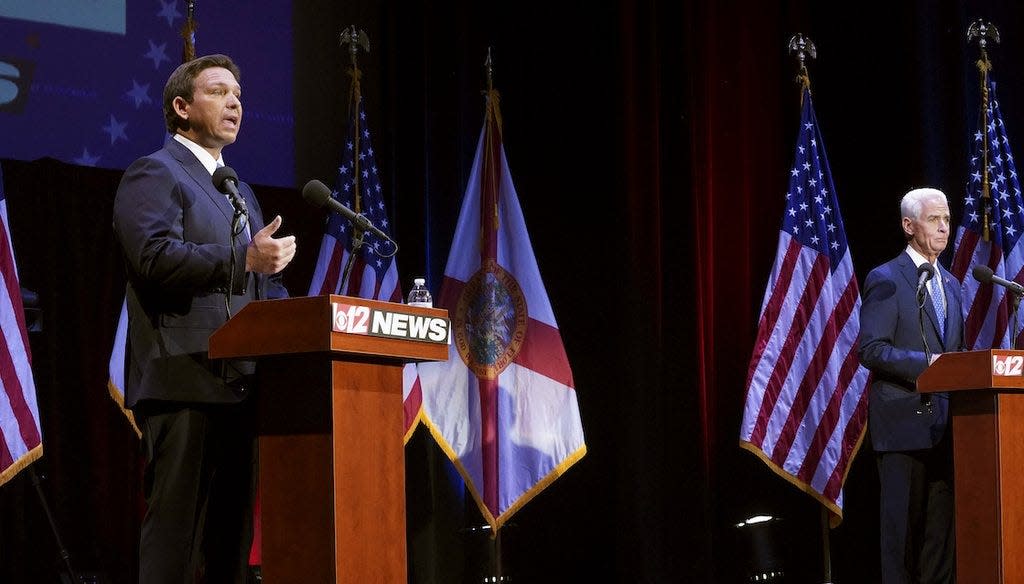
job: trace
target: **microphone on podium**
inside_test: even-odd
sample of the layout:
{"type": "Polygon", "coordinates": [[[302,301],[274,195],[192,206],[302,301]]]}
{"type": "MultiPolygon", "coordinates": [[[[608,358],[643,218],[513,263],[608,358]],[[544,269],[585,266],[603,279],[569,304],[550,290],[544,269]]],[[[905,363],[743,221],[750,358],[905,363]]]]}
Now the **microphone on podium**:
{"type": "Polygon", "coordinates": [[[221,166],[213,173],[212,180],[217,190],[227,195],[236,211],[241,214],[247,215],[247,209],[244,199],[240,194],[238,190],[238,177],[236,172],[229,166],[221,166]]]}
{"type": "Polygon", "coordinates": [[[973,267],[972,272],[973,277],[979,282],[984,283],[990,283],[997,284],[1006,288],[1018,296],[1024,296],[1024,286],[1014,281],[1004,279],[994,274],[993,270],[987,266],[982,264],[978,264],[973,267]]]}
{"type": "Polygon", "coordinates": [[[362,231],[369,231],[379,237],[388,241],[394,242],[390,236],[372,224],[370,220],[363,215],[353,211],[332,197],[330,189],[320,181],[315,179],[307,182],[302,191],[302,196],[307,202],[316,207],[326,207],[331,211],[341,215],[362,231]]]}
{"type": "Polygon", "coordinates": [[[925,289],[925,286],[930,279],[935,276],[935,267],[930,263],[926,262],[917,267],[918,274],[917,295],[919,301],[922,297],[925,289]]]}

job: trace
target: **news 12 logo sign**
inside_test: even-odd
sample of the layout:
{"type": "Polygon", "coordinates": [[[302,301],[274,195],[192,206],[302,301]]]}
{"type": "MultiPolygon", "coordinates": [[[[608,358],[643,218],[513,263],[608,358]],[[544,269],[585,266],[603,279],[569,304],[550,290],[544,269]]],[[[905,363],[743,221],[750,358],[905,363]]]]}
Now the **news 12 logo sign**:
{"type": "Polygon", "coordinates": [[[449,319],[395,311],[374,309],[363,305],[353,305],[345,303],[332,302],[332,330],[336,332],[414,340],[444,344],[451,344],[451,327],[449,319]]]}
{"type": "Polygon", "coordinates": [[[1015,354],[1005,355],[994,354],[992,369],[993,375],[1000,376],[1020,376],[1024,375],[1024,356],[1015,354]]]}
{"type": "Polygon", "coordinates": [[[34,65],[28,62],[0,56],[0,112],[19,113],[27,101],[34,65]]]}

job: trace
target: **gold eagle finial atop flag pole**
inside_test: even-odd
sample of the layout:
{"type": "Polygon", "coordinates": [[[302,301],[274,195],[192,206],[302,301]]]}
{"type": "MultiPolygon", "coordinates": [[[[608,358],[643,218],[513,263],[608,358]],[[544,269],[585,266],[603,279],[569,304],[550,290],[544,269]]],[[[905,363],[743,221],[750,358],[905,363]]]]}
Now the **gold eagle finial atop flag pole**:
{"type": "Polygon", "coordinates": [[[789,52],[796,55],[798,61],[799,69],[797,77],[797,81],[801,84],[801,88],[810,90],[809,74],[806,65],[807,57],[816,58],[816,47],[811,39],[800,33],[796,33],[790,39],[788,43],[789,52]]]}

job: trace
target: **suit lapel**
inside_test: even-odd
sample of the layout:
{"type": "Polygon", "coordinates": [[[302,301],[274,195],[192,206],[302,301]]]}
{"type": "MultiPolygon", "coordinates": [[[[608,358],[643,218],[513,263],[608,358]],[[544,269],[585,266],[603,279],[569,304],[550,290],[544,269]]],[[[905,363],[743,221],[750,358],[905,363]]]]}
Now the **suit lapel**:
{"type": "Polygon", "coordinates": [[[945,290],[946,308],[946,329],[945,333],[944,344],[947,349],[951,347],[955,348],[959,346],[959,339],[961,332],[960,317],[962,313],[962,308],[960,304],[960,295],[952,293],[954,289],[960,289],[960,282],[950,273],[944,269],[940,268],[943,278],[943,285],[945,290]]]}
{"type": "Polygon", "coordinates": [[[205,193],[224,216],[230,226],[234,211],[226,196],[214,187],[211,176],[203,165],[189,149],[171,137],[167,142],[167,149],[181,165],[183,170],[193,179],[197,188],[205,193]]]}
{"type": "MultiPolygon", "coordinates": [[[[213,184],[211,175],[191,151],[186,147],[173,138],[169,138],[165,147],[181,165],[183,169],[195,182],[198,187],[209,197],[224,216],[226,223],[230,226],[234,213],[234,208],[225,195],[216,190],[213,184]]],[[[258,231],[264,227],[258,213],[254,212],[256,205],[253,197],[248,195],[250,188],[240,186],[239,193],[244,199],[249,210],[248,218],[249,222],[250,237],[254,236],[258,231]]],[[[262,296],[262,283],[264,279],[261,274],[254,273],[257,298],[262,296]]]]}
{"type": "MultiPolygon", "coordinates": [[[[923,304],[923,309],[931,325],[932,330],[943,345],[943,351],[945,347],[945,331],[940,330],[938,318],[933,304],[931,298],[929,289],[926,284],[924,291],[923,304]]],[[[908,253],[902,252],[899,261],[902,272],[912,291],[916,303],[917,299],[916,293],[918,276],[917,268],[908,253]]],[[[947,299],[947,327],[948,325],[949,304],[947,299]]]]}

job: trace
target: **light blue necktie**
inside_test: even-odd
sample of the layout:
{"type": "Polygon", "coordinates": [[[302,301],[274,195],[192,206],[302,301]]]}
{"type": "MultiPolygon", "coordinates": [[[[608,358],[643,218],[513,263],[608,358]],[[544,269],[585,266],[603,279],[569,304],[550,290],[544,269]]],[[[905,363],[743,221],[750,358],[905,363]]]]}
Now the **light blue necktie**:
{"type": "MultiPolygon", "coordinates": [[[[940,332],[940,336],[944,336],[946,314],[942,295],[942,291],[934,277],[929,283],[932,302],[936,314],[940,332]]],[[[942,276],[936,276],[937,278],[942,276]]]]}

